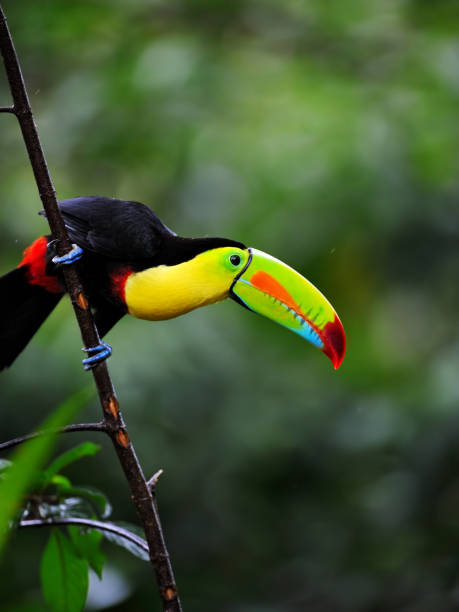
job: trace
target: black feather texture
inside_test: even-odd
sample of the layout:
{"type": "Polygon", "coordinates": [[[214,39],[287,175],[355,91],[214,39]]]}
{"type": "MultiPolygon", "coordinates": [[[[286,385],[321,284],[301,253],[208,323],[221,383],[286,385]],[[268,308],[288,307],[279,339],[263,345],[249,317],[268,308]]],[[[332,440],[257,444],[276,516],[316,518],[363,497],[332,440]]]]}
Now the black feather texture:
{"type": "MultiPolygon", "coordinates": [[[[242,243],[224,238],[189,238],[179,237],[166,226],[150,208],[141,203],[98,196],[86,196],[60,201],[59,206],[71,240],[83,249],[83,256],[77,263],[83,284],[93,310],[100,337],[104,336],[127,312],[122,289],[117,289],[117,278],[123,279],[133,272],[161,265],[173,266],[184,262],[207,250],[225,246],[245,247],[242,243]]],[[[60,300],[63,294],[46,290],[56,276],[60,282],[58,286],[64,286],[61,276],[61,270],[51,262],[55,254],[50,235],[35,241],[34,245],[41,242],[46,248],[37,252],[37,259],[10,272],[0,279],[0,370],[10,365],[23,349],[60,300]],[[28,266],[37,263],[43,276],[32,282],[28,274],[28,266]]]]}
{"type": "Polygon", "coordinates": [[[36,332],[61,299],[62,293],[51,293],[42,287],[29,284],[26,275],[26,267],[19,267],[0,278],[0,371],[10,365],[25,347],[36,332]]]}
{"type": "Polygon", "coordinates": [[[71,240],[86,251],[101,257],[131,265],[136,271],[159,265],[175,265],[184,262],[209,249],[227,246],[245,247],[242,243],[224,238],[186,238],[180,237],[170,230],[149,207],[141,203],[99,196],[84,196],[58,202],[71,240]]]}

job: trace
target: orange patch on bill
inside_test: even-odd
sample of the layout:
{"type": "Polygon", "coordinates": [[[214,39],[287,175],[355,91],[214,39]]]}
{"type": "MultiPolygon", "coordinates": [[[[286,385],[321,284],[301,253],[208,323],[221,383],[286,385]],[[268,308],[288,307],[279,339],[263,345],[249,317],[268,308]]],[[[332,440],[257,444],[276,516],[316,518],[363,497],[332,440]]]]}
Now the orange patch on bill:
{"type": "Polygon", "coordinates": [[[263,271],[258,271],[250,278],[250,283],[256,288],[264,292],[277,299],[297,313],[301,317],[309,322],[305,314],[301,310],[299,306],[290,294],[277,280],[267,273],[263,271]]]}
{"type": "Polygon", "coordinates": [[[275,298],[291,309],[298,315],[318,334],[323,343],[324,341],[323,331],[304,313],[288,291],[273,277],[269,274],[261,270],[253,275],[250,280],[251,285],[269,295],[275,298]]]}

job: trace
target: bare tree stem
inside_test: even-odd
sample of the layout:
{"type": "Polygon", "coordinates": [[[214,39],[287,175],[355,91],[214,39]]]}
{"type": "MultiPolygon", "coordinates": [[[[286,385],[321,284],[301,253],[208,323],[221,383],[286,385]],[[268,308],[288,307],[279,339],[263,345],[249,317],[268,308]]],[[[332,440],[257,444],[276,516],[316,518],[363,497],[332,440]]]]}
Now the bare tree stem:
{"type": "Polygon", "coordinates": [[[12,439],[0,444],[0,451],[9,449],[19,445],[30,440],[44,435],[86,431],[93,431],[107,433],[107,428],[104,420],[97,423],[91,423],[71,424],[54,431],[39,431],[28,434],[12,439]]]}
{"type": "MultiPolygon", "coordinates": [[[[109,375],[106,363],[102,361],[92,371],[103,411],[106,430],[112,441],[131,491],[134,502],[148,542],[150,558],[155,573],[164,612],[177,612],[182,609],[156,506],[131,442],[120,411],[114,388],[109,375]]],[[[54,238],[58,240],[56,247],[58,255],[62,256],[71,250],[71,244],[57,202],[55,190],[51,179],[38,135],[20,66],[2,7],[0,5],[0,47],[13,100],[13,109],[19,123],[34,174],[40,197],[54,238]]],[[[65,284],[70,297],[86,348],[94,347],[101,343],[91,313],[90,306],[79,277],[77,266],[73,264],[62,267],[65,284]]]]}
{"type": "Polygon", "coordinates": [[[104,522],[91,519],[77,518],[57,518],[55,519],[48,519],[42,520],[38,519],[22,520],[18,525],[19,528],[66,526],[82,526],[112,533],[135,544],[149,555],[149,549],[146,541],[136,535],[128,530],[109,522],[104,522]]]}

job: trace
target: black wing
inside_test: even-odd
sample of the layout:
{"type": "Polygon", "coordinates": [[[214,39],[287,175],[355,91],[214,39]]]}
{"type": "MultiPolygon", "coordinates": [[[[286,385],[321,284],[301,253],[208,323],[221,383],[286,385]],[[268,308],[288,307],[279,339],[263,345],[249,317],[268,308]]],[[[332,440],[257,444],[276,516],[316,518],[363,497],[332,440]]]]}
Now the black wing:
{"type": "Polygon", "coordinates": [[[136,262],[154,259],[160,250],[163,242],[175,234],[167,228],[150,208],[138,202],[120,200],[97,196],[88,196],[59,201],[60,209],[71,240],[84,249],[111,259],[126,262],[136,262]]]}

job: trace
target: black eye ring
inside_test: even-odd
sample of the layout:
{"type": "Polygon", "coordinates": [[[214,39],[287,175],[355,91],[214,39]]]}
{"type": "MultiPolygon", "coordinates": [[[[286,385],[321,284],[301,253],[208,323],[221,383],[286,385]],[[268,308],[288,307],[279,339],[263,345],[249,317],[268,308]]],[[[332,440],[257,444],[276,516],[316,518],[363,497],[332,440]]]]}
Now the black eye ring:
{"type": "Polygon", "coordinates": [[[230,261],[234,266],[238,266],[241,262],[241,258],[239,255],[235,254],[234,254],[230,256],[230,261]]]}

